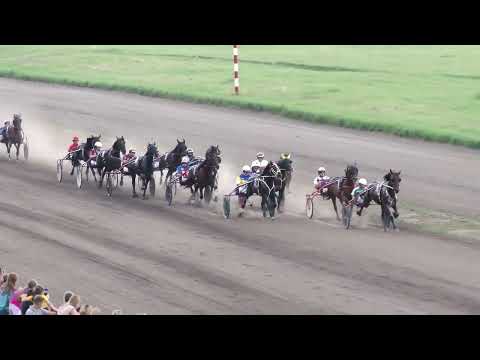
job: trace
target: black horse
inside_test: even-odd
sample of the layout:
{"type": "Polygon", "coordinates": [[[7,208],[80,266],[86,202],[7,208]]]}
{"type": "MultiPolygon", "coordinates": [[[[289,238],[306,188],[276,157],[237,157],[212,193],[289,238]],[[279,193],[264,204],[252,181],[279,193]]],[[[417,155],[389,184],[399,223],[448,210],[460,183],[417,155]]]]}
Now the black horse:
{"type": "MultiPolygon", "coordinates": [[[[363,209],[368,207],[372,201],[381,206],[381,214],[385,230],[386,230],[391,219],[390,207],[394,210],[393,217],[398,218],[399,214],[397,207],[397,195],[399,192],[400,181],[402,180],[400,176],[401,171],[395,172],[391,170],[384,176],[384,182],[375,182],[369,185],[363,197],[363,204],[361,204],[360,208],[357,212],[357,215],[361,216],[363,209]]],[[[396,229],[395,221],[391,221],[394,229],[396,229]]]]}
{"type": "Polygon", "coordinates": [[[277,195],[276,193],[280,191],[283,182],[280,168],[275,162],[270,161],[261,174],[253,179],[254,180],[246,184],[246,193],[239,193],[239,204],[241,209],[244,210],[247,201],[250,196],[256,194],[262,197],[261,206],[264,218],[267,216],[267,210],[272,220],[275,216],[275,210],[277,207],[277,195]]]}
{"type": "Polygon", "coordinates": [[[19,152],[20,146],[24,140],[24,135],[22,127],[22,119],[20,115],[15,114],[12,122],[14,126],[9,126],[6,130],[6,139],[1,140],[6,144],[9,160],[11,159],[11,148],[13,144],[16,149],[16,160],[19,160],[19,152]]]}
{"type": "Polygon", "coordinates": [[[136,162],[133,162],[127,165],[128,172],[123,174],[131,176],[132,182],[133,196],[134,198],[138,197],[136,190],[136,177],[139,176],[142,180],[143,199],[146,199],[146,190],[150,182],[150,181],[154,181],[153,175],[154,171],[154,158],[158,156],[158,151],[157,147],[155,143],[151,144],[149,143],[147,146],[147,150],[144,156],[140,157],[136,162]]]}
{"type": "Polygon", "coordinates": [[[207,203],[209,203],[213,192],[217,186],[216,182],[217,174],[221,160],[221,152],[218,145],[214,146],[212,145],[207,149],[205,156],[205,160],[199,164],[197,168],[190,172],[187,181],[191,179],[194,189],[194,197],[199,189],[200,193],[200,199],[203,200],[205,190],[205,196],[207,203]]]}
{"type": "Polygon", "coordinates": [[[292,161],[290,158],[290,154],[283,154],[282,159],[276,162],[279,168],[280,168],[282,181],[282,185],[279,191],[278,200],[278,211],[281,212],[281,207],[285,201],[285,190],[288,190],[289,188],[293,170],[292,161]]]}
{"type": "Polygon", "coordinates": [[[122,162],[119,154],[125,155],[126,151],[126,144],[123,135],[121,138],[117,137],[114,143],[110,149],[102,152],[97,155],[97,167],[101,175],[100,181],[98,185],[99,189],[102,187],[104,178],[107,172],[115,171],[116,170],[120,170],[122,166],[122,162]]]}
{"type": "Polygon", "coordinates": [[[185,138],[181,141],[177,139],[177,144],[173,150],[163,155],[157,159],[159,163],[158,170],[161,174],[160,179],[160,184],[163,180],[163,170],[168,168],[168,171],[165,179],[167,184],[169,177],[170,179],[172,175],[176,170],[177,166],[180,165],[182,157],[186,155],[187,147],[185,143],[185,138]]]}
{"type": "Polygon", "coordinates": [[[355,186],[355,183],[358,177],[358,169],[356,165],[353,165],[348,165],[345,171],[345,176],[332,179],[330,184],[327,187],[327,191],[324,195],[324,198],[331,199],[336,215],[338,221],[342,220],[339,218],[336,202],[337,197],[343,207],[353,198],[351,194],[355,186]]]}
{"type": "Polygon", "coordinates": [[[97,181],[94,169],[98,169],[97,170],[100,177],[100,171],[96,165],[92,165],[90,159],[90,154],[93,149],[96,142],[100,141],[101,135],[96,136],[92,135],[86,139],[86,143],[82,143],[77,151],[73,152],[70,157],[72,161],[72,169],[70,175],[73,175],[74,168],[81,165],[80,161],[83,161],[87,163],[87,169],[86,171],[87,177],[90,170],[94,177],[95,181],[97,181]]]}

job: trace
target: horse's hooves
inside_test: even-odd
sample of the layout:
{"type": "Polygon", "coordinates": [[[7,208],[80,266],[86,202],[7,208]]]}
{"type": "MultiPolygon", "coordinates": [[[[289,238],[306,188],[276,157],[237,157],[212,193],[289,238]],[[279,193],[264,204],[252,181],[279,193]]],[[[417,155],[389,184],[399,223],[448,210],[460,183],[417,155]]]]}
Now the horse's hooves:
{"type": "Polygon", "coordinates": [[[399,217],[399,213],[395,213],[397,214],[394,214],[394,218],[398,218],[399,217]]]}
{"type": "Polygon", "coordinates": [[[138,198],[138,194],[133,194],[132,197],[134,198],[138,198]]]}

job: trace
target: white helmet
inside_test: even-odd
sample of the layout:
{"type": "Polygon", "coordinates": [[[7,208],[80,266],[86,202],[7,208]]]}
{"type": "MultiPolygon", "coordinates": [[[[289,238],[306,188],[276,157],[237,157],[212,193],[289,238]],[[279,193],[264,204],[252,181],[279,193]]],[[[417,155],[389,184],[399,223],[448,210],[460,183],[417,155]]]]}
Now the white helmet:
{"type": "Polygon", "coordinates": [[[186,151],[187,154],[193,154],[194,152],[192,148],[188,148],[186,151]]]}
{"type": "Polygon", "coordinates": [[[259,157],[264,158],[265,157],[263,153],[262,152],[258,152],[260,153],[257,153],[256,157],[258,158],[259,157]]]}
{"type": "Polygon", "coordinates": [[[251,172],[251,170],[250,166],[246,165],[244,167],[243,165],[242,171],[245,172],[251,172]]]}
{"type": "Polygon", "coordinates": [[[101,148],[102,147],[102,143],[98,141],[93,145],[96,147],[101,148]]]}
{"type": "Polygon", "coordinates": [[[184,163],[189,163],[190,159],[186,156],[182,157],[182,158],[181,162],[184,163]]]}
{"type": "Polygon", "coordinates": [[[366,186],[368,184],[366,179],[365,178],[361,178],[359,181],[359,184],[366,186]]]}
{"type": "Polygon", "coordinates": [[[129,153],[136,153],[136,152],[135,148],[130,148],[129,151],[129,153]]]}
{"type": "Polygon", "coordinates": [[[318,172],[326,172],[326,169],[324,167],[320,167],[319,169],[318,167],[318,172]]]}

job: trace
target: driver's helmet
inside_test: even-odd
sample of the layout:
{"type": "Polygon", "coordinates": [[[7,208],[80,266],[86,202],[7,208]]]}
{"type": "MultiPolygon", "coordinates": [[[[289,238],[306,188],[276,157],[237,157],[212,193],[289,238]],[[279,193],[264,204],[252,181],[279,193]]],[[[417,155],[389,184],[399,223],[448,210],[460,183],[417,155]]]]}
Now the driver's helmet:
{"type": "Polygon", "coordinates": [[[260,153],[257,153],[256,157],[258,158],[256,159],[263,159],[265,157],[263,153],[262,152],[258,152],[260,153]]]}
{"type": "Polygon", "coordinates": [[[72,140],[72,142],[78,142],[79,141],[79,137],[78,136],[74,136],[72,140]]]}
{"type": "Polygon", "coordinates": [[[181,163],[184,164],[188,164],[190,160],[188,156],[183,156],[185,157],[182,157],[181,163]]]}
{"type": "Polygon", "coordinates": [[[102,148],[102,143],[98,141],[94,144],[95,148],[100,149],[102,148]]]}
{"type": "Polygon", "coordinates": [[[11,125],[10,124],[10,121],[5,121],[4,125],[7,126],[11,125]]]}
{"type": "Polygon", "coordinates": [[[129,150],[129,154],[135,155],[136,154],[136,150],[134,148],[130,148],[129,150]]]}
{"type": "Polygon", "coordinates": [[[242,171],[245,175],[245,173],[250,173],[251,171],[251,170],[250,166],[246,165],[244,166],[243,166],[242,171]]]}
{"type": "Polygon", "coordinates": [[[186,154],[189,156],[193,156],[194,154],[194,152],[192,148],[188,148],[186,151],[186,154]]]}
{"type": "Polygon", "coordinates": [[[282,153],[280,157],[282,161],[283,160],[289,160],[291,155],[290,153],[282,153]]]}
{"type": "Polygon", "coordinates": [[[318,167],[318,173],[320,176],[324,176],[326,172],[326,169],[324,167],[320,167],[319,169],[318,167]]]}
{"type": "Polygon", "coordinates": [[[365,178],[361,178],[358,183],[360,184],[358,185],[367,186],[367,184],[368,184],[366,179],[365,178]]]}

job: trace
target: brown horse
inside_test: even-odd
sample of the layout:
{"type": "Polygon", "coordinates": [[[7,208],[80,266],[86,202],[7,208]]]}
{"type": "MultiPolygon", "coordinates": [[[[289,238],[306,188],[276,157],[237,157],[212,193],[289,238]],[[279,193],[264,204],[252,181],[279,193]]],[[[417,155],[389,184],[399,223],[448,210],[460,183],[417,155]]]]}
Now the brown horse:
{"type": "Polygon", "coordinates": [[[331,182],[327,187],[327,191],[325,195],[324,195],[326,199],[331,199],[336,215],[338,221],[341,220],[338,214],[338,211],[336,203],[336,199],[338,198],[343,207],[345,205],[353,198],[351,194],[355,186],[356,181],[358,176],[358,168],[354,165],[348,165],[345,171],[345,176],[332,179],[331,182]]]}
{"type": "Polygon", "coordinates": [[[23,144],[24,139],[24,135],[23,130],[21,124],[22,120],[20,115],[15,114],[13,121],[13,126],[9,126],[6,133],[7,135],[6,144],[9,160],[11,159],[11,148],[13,144],[16,149],[16,160],[19,160],[19,153],[20,145],[23,144]]]}

